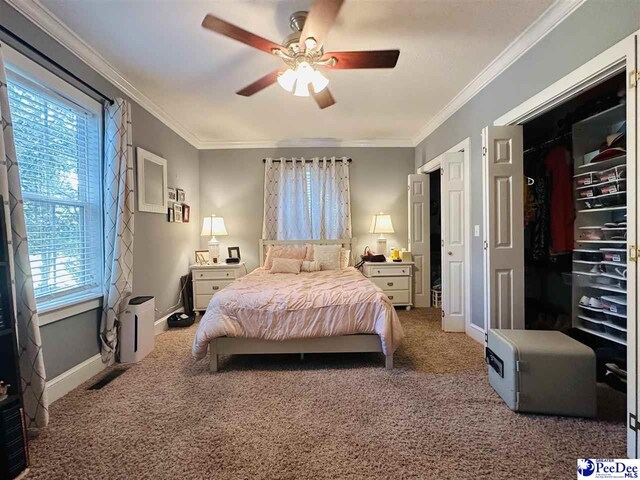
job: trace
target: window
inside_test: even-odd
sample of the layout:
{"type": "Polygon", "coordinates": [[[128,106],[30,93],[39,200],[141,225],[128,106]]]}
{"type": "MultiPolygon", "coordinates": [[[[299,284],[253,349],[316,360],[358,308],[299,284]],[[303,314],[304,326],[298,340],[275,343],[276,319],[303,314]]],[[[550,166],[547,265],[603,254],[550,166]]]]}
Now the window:
{"type": "MultiPolygon", "coordinates": [[[[55,89],[56,85],[43,84],[36,78],[9,64],[8,79],[9,99],[17,156],[19,162],[30,258],[36,300],[40,312],[100,295],[102,290],[102,253],[100,108],[96,101],[93,110],[76,102],[67,94],[55,89]]],[[[67,89],[76,89],[65,83],[67,89]]]]}

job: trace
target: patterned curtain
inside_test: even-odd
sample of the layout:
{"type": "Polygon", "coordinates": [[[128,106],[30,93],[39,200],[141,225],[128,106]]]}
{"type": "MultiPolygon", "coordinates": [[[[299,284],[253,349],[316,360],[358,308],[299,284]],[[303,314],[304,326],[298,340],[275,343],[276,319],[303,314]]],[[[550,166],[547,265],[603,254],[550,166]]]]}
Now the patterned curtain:
{"type": "Polygon", "coordinates": [[[119,318],[127,306],[132,292],[133,249],[134,231],[133,154],[132,148],[131,109],[129,102],[122,99],[116,99],[114,104],[105,108],[104,206],[105,284],[104,288],[103,311],[100,330],[102,361],[107,364],[112,364],[116,359],[119,318]]]}
{"type": "Polygon", "coordinates": [[[7,220],[7,237],[10,244],[9,259],[12,281],[13,299],[17,320],[19,359],[23,398],[27,427],[31,429],[45,427],[48,423],[48,402],[46,392],[46,376],[43,359],[39,326],[28,249],[28,245],[18,163],[15,149],[8,97],[7,82],[2,53],[2,47],[0,44],[0,114],[2,129],[0,140],[0,193],[4,200],[4,213],[7,220]]]}
{"type": "Polygon", "coordinates": [[[351,238],[351,219],[349,173],[349,166],[346,158],[339,159],[333,158],[314,158],[306,162],[304,158],[287,160],[282,158],[277,161],[267,159],[265,167],[263,238],[269,240],[294,240],[351,238]]]}

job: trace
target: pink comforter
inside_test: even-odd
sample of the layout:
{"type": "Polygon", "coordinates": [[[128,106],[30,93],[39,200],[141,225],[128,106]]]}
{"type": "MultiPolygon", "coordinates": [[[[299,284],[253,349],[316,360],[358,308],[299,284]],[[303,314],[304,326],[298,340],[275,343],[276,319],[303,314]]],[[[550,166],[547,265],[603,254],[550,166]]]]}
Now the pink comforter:
{"type": "Polygon", "coordinates": [[[213,297],[199,325],[193,344],[193,355],[198,359],[206,356],[209,341],[221,336],[256,338],[268,340],[279,340],[335,336],[363,333],[379,335],[385,355],[392,354],[400,344],[404,334],[396,313],[390,301],[380,288],[375,285],[354,268],[298,274],[271,274],[260,268],[230,284],[213,297]]]}

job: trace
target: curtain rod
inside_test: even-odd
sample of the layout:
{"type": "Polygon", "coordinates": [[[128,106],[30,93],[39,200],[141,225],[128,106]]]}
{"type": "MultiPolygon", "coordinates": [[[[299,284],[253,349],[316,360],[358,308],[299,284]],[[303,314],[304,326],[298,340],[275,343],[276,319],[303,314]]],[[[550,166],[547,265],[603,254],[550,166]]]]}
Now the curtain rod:
{"type": "MultiPolygon", "coordinates": [[[[281,163],[281,159],[272,159],[273,162],[281,163]]],[[[305,159],[305,163],[308,163],[313,162],[313,159],[305,159]]],[[[287,163],[291,163],[293,161],[290,159],[285,159],[286,164],[287,163]]],[[[352,162],[352,158],[348,158],[346,162],[350,163],[352,162]]],[[[267,159],[265,157],[263,160],[263,163],[266,163],[267,159]]],[[[341,159],[335,158],[337,159],[335,160],[343,160],[341,159]]]]}
{"type": "Polygon", "coordinates": [[[33,53],[37,55],[85,87],[105,101],[112,105],[114,104],[114,100],[108,96],[104,94],[60,64],[47,55],[12,32],[0,24],[0,31],[33,53]]]}

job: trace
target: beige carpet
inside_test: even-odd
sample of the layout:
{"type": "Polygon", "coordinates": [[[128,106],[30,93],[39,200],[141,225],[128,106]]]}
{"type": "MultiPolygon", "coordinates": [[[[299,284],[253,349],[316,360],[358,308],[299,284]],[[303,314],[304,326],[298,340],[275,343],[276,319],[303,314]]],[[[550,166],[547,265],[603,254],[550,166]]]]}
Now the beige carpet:
{"type": "Polygon", "coordinates": [[[161,334],[154,353],[100,390],[86,390],[93,380],[52,405],[50,427],[31,443],[31,479],[85,478],[150,479],[377,479],[576,478],[576,457],[621,457],[625,456],[624,397],[604,389],[601,404],[608,406],[598,421],[516,414],[509,410],[488,385],[480,346],[462,334],[441,333],[437,312],[425,309],[399,313],[408,338],[396,356],[398,368],[391,373],[383,370],[383,357],[374,354],[308,355],[303,362],[295,355],[230,357],[223,360],[219,374],[208,374],[206,361],[194,362],[189,355],[195,328],[161,334]]]}

